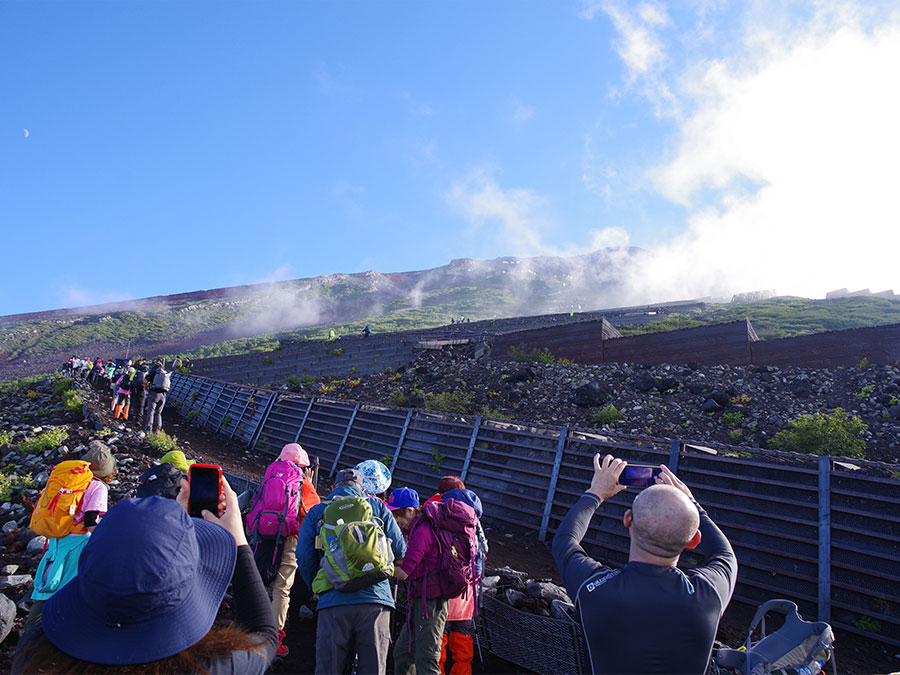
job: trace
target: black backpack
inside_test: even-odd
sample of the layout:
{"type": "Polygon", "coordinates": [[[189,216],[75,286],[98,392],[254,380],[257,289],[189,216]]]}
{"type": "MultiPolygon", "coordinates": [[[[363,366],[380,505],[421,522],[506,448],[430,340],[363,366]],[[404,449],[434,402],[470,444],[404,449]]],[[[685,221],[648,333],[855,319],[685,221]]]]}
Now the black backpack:
{"type": "Polygon", "coordinates": [[[180,481],[184,474],[175,465],[168,462],[150,466],[140,477],[136,493],[137,498],[153,496],[158,496],[175,499],[180,489],[180,481]]]}
{"type": "Polygon", "coordinates": [[[134,392],[143,390],[145,387],[146,379],[145,374],[142,370],[138,370],[131,381],[130,391],[134,392]]]}

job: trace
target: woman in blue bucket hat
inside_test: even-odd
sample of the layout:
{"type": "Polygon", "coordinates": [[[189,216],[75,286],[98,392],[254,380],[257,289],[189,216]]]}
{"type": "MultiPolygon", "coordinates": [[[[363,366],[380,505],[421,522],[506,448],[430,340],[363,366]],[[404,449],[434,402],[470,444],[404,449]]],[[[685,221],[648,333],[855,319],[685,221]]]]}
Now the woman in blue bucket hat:
{"type": "Polygon", "coordinates": [[[392,478],[391,473],[387,466],[380,461],[376,460],[365,460],[353,467],[363,475],[363,490],[367,496],[380,496],[383,500],[383,496],[390,486],[392,478]]]}
{"type": "Polygon", "coordinates": [[[11,673],[64,672],[264,673],[275,653],[276,633],[273,612],[244,534],[236,493],[225,482],[220,504],[221,518],[204,510],[203,519],[189,517],[186,508],[190,485],[184,480],[177,501],[156,497],[124,500],[111,509],[95,530],[80,559],[78,575],[44,604],[41,620],[20,639],[11,673]],[[224,628],[212,627],[229,582],[233,592],[234,625],[224,628]]]}

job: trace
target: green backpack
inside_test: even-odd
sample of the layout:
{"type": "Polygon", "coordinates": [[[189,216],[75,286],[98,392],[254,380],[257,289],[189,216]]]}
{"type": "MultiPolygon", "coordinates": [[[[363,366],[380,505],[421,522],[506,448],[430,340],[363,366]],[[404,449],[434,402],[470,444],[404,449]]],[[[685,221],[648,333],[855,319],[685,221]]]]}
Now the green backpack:
{"type": "Polygon", "coordinates": [[[319,594],[333,589],[345,592],[353,592],[387,579],[394,573],[394,555],[380,519],[374,517],[371,505],[364,497],[338,497],[326,505],[319,523],[319,540],[324,552],[320,564],[320,568],[312,583],[312,592],[319,594]]]}

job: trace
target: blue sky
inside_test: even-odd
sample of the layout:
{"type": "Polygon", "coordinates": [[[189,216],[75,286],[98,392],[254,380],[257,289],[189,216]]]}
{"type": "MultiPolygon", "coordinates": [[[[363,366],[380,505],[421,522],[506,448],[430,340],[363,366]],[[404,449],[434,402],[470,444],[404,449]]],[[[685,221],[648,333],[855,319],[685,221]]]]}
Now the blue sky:
{"type": "Polygon", "coordinates": [[[412,270],[447,264],[451,258],[582,253],[605,245],[635,245],[652,252],[643,268],[630,272],[628,301],[655,301],[764,289],[820,297],[836,287],[900,290],[896,259],[900,228],[897,157],[900,152],[900,13],[895,3],[637,2],[562,0],[234,2],[27,2],[0,2],[0,222],[5,250],[0,315],[335,272],[412,270]]]}

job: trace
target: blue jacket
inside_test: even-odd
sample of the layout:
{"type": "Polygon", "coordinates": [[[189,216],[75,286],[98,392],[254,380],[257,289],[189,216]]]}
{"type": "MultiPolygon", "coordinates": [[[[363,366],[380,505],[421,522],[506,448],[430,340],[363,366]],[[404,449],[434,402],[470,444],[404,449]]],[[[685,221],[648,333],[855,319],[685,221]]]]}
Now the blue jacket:
{"type": "MultiPolygon", "coordinates": [[[[296,553],[299,571],[307,586],[311,586],[319,567],[321,552],[315,549],[315,540],[318,534],[318,522],[327,504],[322,502],[312,507],[305,517],[300,528],[296,553]]],[[[335,590],[325,592],[319,597],[318,610],[334,606],[372,603],[381,604],[393,608],[394,604],[389,581],[385,580],[358,591],[349,593],[335,590]]],[[[384,523],[384,530],[391,543],[396,562],[404,557],[406,550],[406,543],[401,531],[388,507],[379,498],[369,497],[367,500],[372,507],[373,515],[384,523]]],[[[344,496],[365,497],[362,491],[353,487],[343,486],[335,489],[328,497],[328,501],[344,496]]]]}

